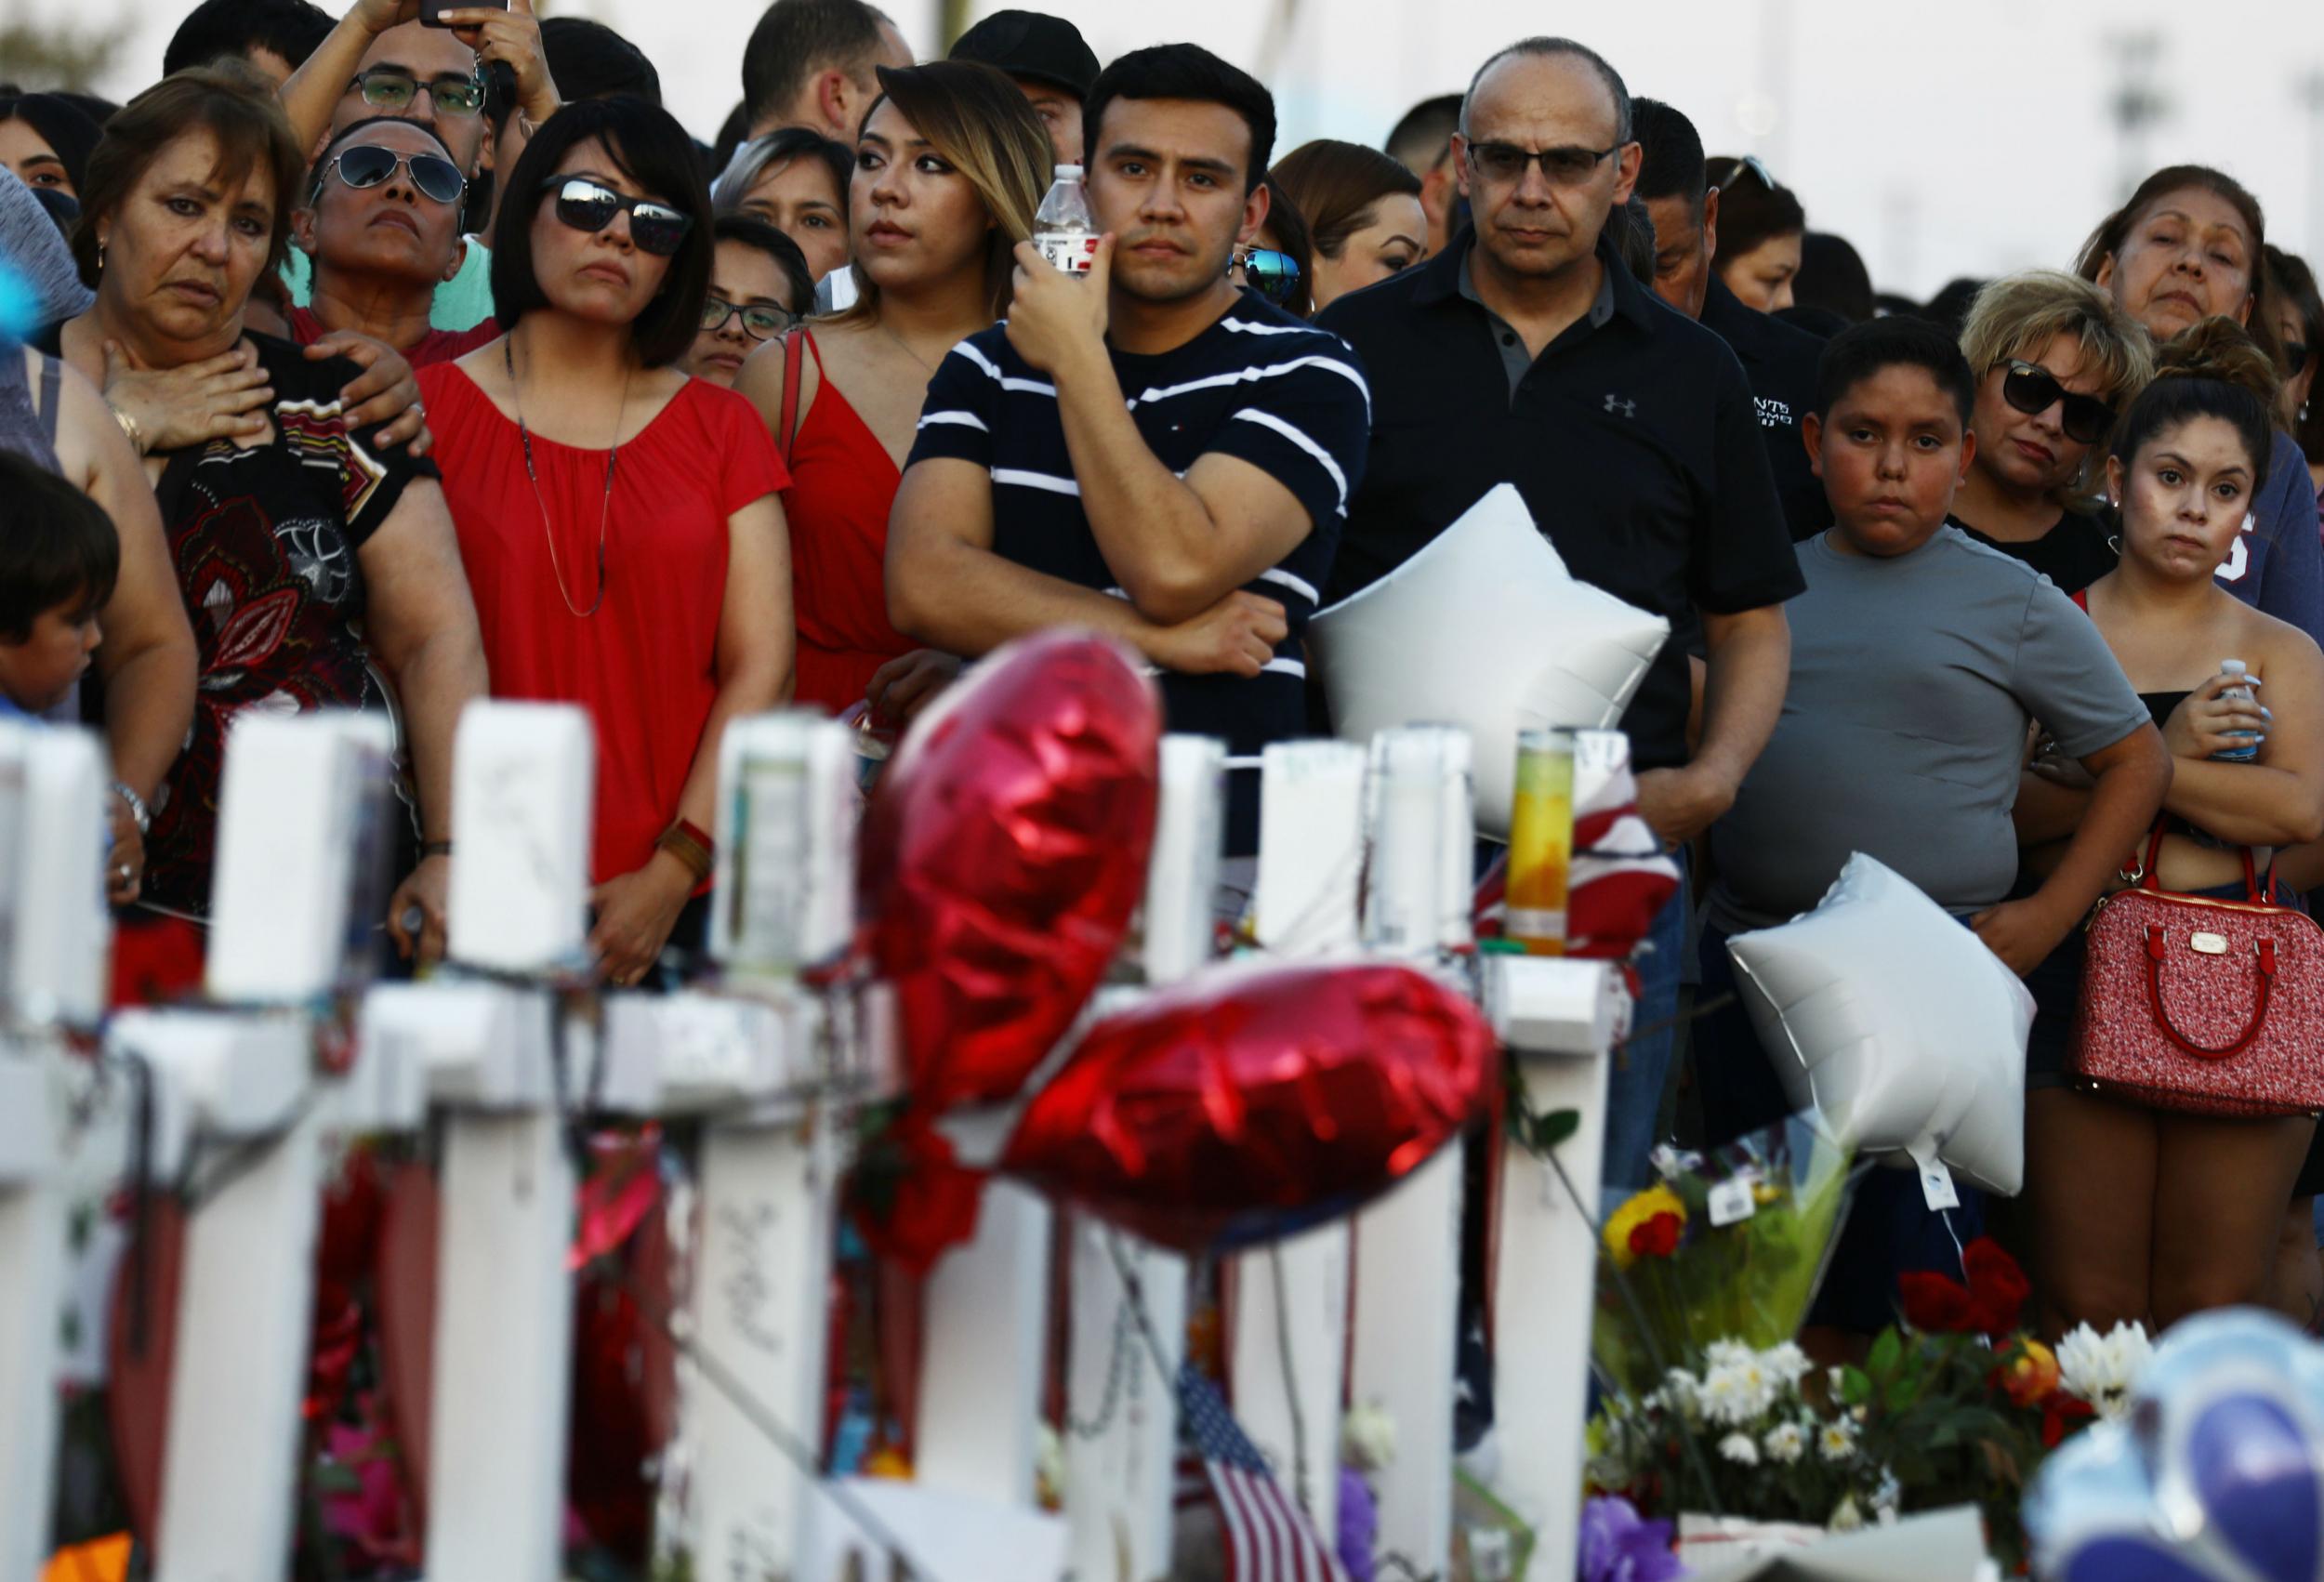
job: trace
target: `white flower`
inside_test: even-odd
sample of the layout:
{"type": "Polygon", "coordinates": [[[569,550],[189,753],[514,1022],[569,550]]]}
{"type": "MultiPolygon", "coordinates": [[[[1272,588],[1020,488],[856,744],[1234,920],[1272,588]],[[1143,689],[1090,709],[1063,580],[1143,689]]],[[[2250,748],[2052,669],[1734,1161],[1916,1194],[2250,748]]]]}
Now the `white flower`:
{"type": "Polygon", "coordinates": [[[1852,1494],[1843,1496],[1833,1511],[1828,1524],[1830,1530],[1837,1533],[1854,1532],[1865,1526],[1864,1517],[1852,1494]]]}
{"type": "Polygon", "coordinates": [[[1748,1345],[1730,1338],[1711,1342],[1706,1350],[1706,1373],[1718,1368],[1737,1366],[1753,1358],[1755,1354],[1748,1345]]]}
{"type": "Polygon", "coordinates": [[[1789,1465],[1801,1459],[1805,1448],[1805,1435],[1796,1422],[1785,1422],[1769,1430],[1763,1442],[1763,1449],[1770,1459],[1777,1463],[1789,1465]]]}
{"type": "Polygon", "coordinates": [[[1342,1421],[1342,1459],[1361,1471],[1373,1472],[1384,1470],[1394,1461],[1396,1451],[1396,1430],[1393,1417],[1376,1401],[1352,1407],[1342,1421]]]}
{"type": "Polygon", "coordinates": [[[2103,1338],[2085,1323],[2061,1338],[2056,1348],[2062,1389],[2091,1404],[2102,1418],[2118,1421],[2128,1415],[2133,1396],[2151,1360],[2152,1345],[2143,1325],[2120,1322],[2103,1338]]]}
{"type": "Polygon", "coordinates": [[[1773,1405],[1778,1386],[1776,1378],[1758,1354],[1729,1341],[1713,1347],[1713,1354],[1701,1389],[1701,1408],[1713,1421],[1737,1427],[1756,1421],[1773,1405]]]}
{"type": "Polygon", "coordinates": [[[1719,1452],[1724,1458],[1745,1466],[1756,1466],[1760,1459],[1758,1446],[1750,1435],[1736,1431],[1726,1436],[1718,1445],[1719,1452]]]}
{"type": "Polygon", "coordinates": [[[1820,1425],[1817,1436],[1817,1447],[1820,1457],[1829,1462],[1842,1462],[1855,1455],[1855,1424],[1845,1417],[1827,1421],[1820,1425]]]}
{"type": "Polygon", "coordinates": [[[1813,1363],[1795,1342],[1786,1341],[1762,1353],[1761,1362],[1784,1388],[1794,1387],[1813,1370],[1813,1363]]]}

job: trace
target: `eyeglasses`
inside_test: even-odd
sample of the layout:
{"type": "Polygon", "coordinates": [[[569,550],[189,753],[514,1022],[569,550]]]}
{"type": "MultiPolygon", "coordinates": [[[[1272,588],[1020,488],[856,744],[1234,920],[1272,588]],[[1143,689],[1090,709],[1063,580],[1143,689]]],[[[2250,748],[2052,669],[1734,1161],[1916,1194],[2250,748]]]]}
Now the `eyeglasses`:
{"type": "Polygon", "coordinates": [[[390,179],[399,168],[408,170],[412,185],[423,195],[441,204],[457,204],[466,190],[468,182],[454,164],[441,156],[423,152],[405,155],[377,145],[363,144],[346,148],[330,163],[344,185],[357,191],[376,187],[390,179]]]}
{"type": "Polygon", "coordinates": [[[2003,397],[2014,409],[2028,415],[2039,415],[2062,402],[2061,427],[2067,437],[2081,444],[2095,444],[2106,435],[2117,418],[2114,408],[2098,398],[2067,391],[2053,375],[2040,365],[2019,360],[2010,360],[2002,387],[2003,397]]]}
{"type": "Polygon", "coordinates": [[[715,334],[722,330],[731,320],[739,315],[746,332],[752,339],[763,342],[784,333],[797,322],[797,316],[783,309],[761,305],[744,306],[729,303],[715,296],[706,297],[699,323],[703,332],[715,334]]]}
{"type": "Polygon", "coordinates": [[[1717,185],[1723,191],[1731,189],[1738,178],[1746,173],[1752,175],[1771,193],[1778,190],[1779,185],[1764,163],[1756,156],[1747,154],[1736,160],[1717,185]]]}
{"type": "Polygon", "coordinates": [[[623,196],[595,180],[580,177],[552,177],[543,183],[542,191],[556,192],[555,212],[561,222],[574,230],[590,233],[602,232],[621,211],[630,213],[630,238],[640,250],[661,257],[676,254],[693,223],[693,218],[657,200],[623,196]]]}
{"type": "Polygon", "coordinates": [[[1274,305],[1284,306],[1295,297],[1301,271],[1296,257],[1285,252],[1252,246],[1236,246],[1232,262],[1243,270],[1243,283],[1274,305]]]}
{"type": "Polygon", "coordinates": [[[407,70],[390,66],[376,66],[362,73],[350,80],[350,87],[359,90],[367,106],[390,112],[401,112],[412,105],[422,86],[429,90],[435,111],[463,118],[481,112],[486,93],[479,76],[443,75],[422,82],[407,70]]]}
{"type": "Polygon", "coordinates": [[[1627,145],[1618,142],[1605,149],[1594,151],[1576,146],[1562,146],[1535,152],[1504,142],[1478,142],[1467,144],[1469,161],[1476,174],[1499,185],[1521,182],[1530,165],[1538,161],[1546,179],[1553,186],[1568,189],[1589,181],[1600,163],[1627,145]]]}

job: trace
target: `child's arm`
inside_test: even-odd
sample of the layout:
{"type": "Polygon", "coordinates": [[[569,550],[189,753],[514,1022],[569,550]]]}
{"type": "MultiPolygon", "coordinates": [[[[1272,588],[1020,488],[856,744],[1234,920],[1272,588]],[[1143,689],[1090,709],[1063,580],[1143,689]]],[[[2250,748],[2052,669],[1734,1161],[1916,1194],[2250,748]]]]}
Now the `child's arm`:
{"type": "Polygon", "coordinates": [[[2136,843],[2147,834],[2172,779],[2172,764],[2154,726],[2145,723],[2120,740],[2080,760],[2095,780],[2080,824],[2058,865],[2033,896],[1992,907],[1971,919],[1977,936],[2016,973],[2027,974],[2064,940],[2099,896],[2107,879],[2136,843]]]}

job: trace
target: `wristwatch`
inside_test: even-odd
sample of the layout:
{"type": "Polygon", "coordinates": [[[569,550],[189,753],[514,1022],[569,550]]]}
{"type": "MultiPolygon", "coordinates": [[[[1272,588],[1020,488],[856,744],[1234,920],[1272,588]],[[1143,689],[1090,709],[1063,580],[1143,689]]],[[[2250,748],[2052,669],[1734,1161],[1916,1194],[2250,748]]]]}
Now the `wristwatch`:
{"type": "Polygon", "coordinates": [[[115,780],[110,788],[125,805],[141,837],[150,832],[151,814],[147,804],[136,791],[123,781],[115,780]]]}

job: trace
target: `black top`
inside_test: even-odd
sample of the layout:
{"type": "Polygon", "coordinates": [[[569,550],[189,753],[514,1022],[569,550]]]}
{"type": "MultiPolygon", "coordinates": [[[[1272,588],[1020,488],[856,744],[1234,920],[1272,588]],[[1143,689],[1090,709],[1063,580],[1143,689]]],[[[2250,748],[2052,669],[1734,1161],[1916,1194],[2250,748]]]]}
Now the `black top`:
{"type": "Polygon", "coordinates": [[[1784,513],[1794,541],[1802,541],[1832,525],[1833,519],[1822,483],[1814,474],[1802,432],[1803,416],[1818,407],[1818,369],[1824,343],[1818,336],[1744,305],[1712,270],[1699,322],[1723,337],[1740,362],[1750,384],[1784,513]]]}
{"type": "MultiPolygon", "coordinates": [[[[1223,453],[1256,466],[1284,484],[1308,510],[1313,531],[1282,560],[1247,587],[1285,606],[1289,630],[1261,677],[1162,675],[1169,730],[1221,737],[1235,758],[1251,757],[1272,742],[1305,734],[1302,630],[1329,575],[1352,490],[1364,472],[1369,391],[1361,364],[1343,342],[1244,292],[1223,316],[1184,345],[1160,355],[1110,354],[1140,435],[1161,463],[1181,476],[1207,453],[1223,453]]],[[[956,346],[931,381],[910,463],[936,456],[968,460],[990,471],[993,485],[994,549],[1006,560],[1084,587],[1119,594],[1119,579],[1107,565],[1082,508],[1052,382],[1023,362],[998,325],[956,346]]],[[[1245,771],[1230,777],[1229,850],[1243,854],[1256,850],[1258,774],[1245,771]]]]}
{"type": "Polygon", "coordinates": [[[2068,510],[2040,538],[2010,543],[1989,537],[1956,516],[1948,519],[1975,541],[2019,560],[2045,576],[2063,592],[2075,595],[2116,569],[2119,559],[2108,540],[2107,531],[2095,518],[2068,510]]]}
{"type": "MultiPolygon", "coordinates": [[[[1690,608],[1725,614],[1783,602],[1803,586],[1775,489],[1750,387],[1734,354],[1717,336],[1666,305],[1632,278],[1601,241],[1598,258],[1611,280],[1614,311],[1600,323],[1581,319],[1547,347],[1512,393],[1488,312],[1459,291],[1472,235],[1423,265],[1331,303],[1317,322],[1352,343],[1374,378],[1375,408],[1369,459],[1353,500],[1330,597],[1343,598],[1402,564],[1501,481],[1512,482],[1574,575],[1683,626],[1690,608]]],[[[1690,692],[1684,647],[1666,644],[1623,720],[1640,770],[1685,762],[1684,731],[1690,692]]]]}

